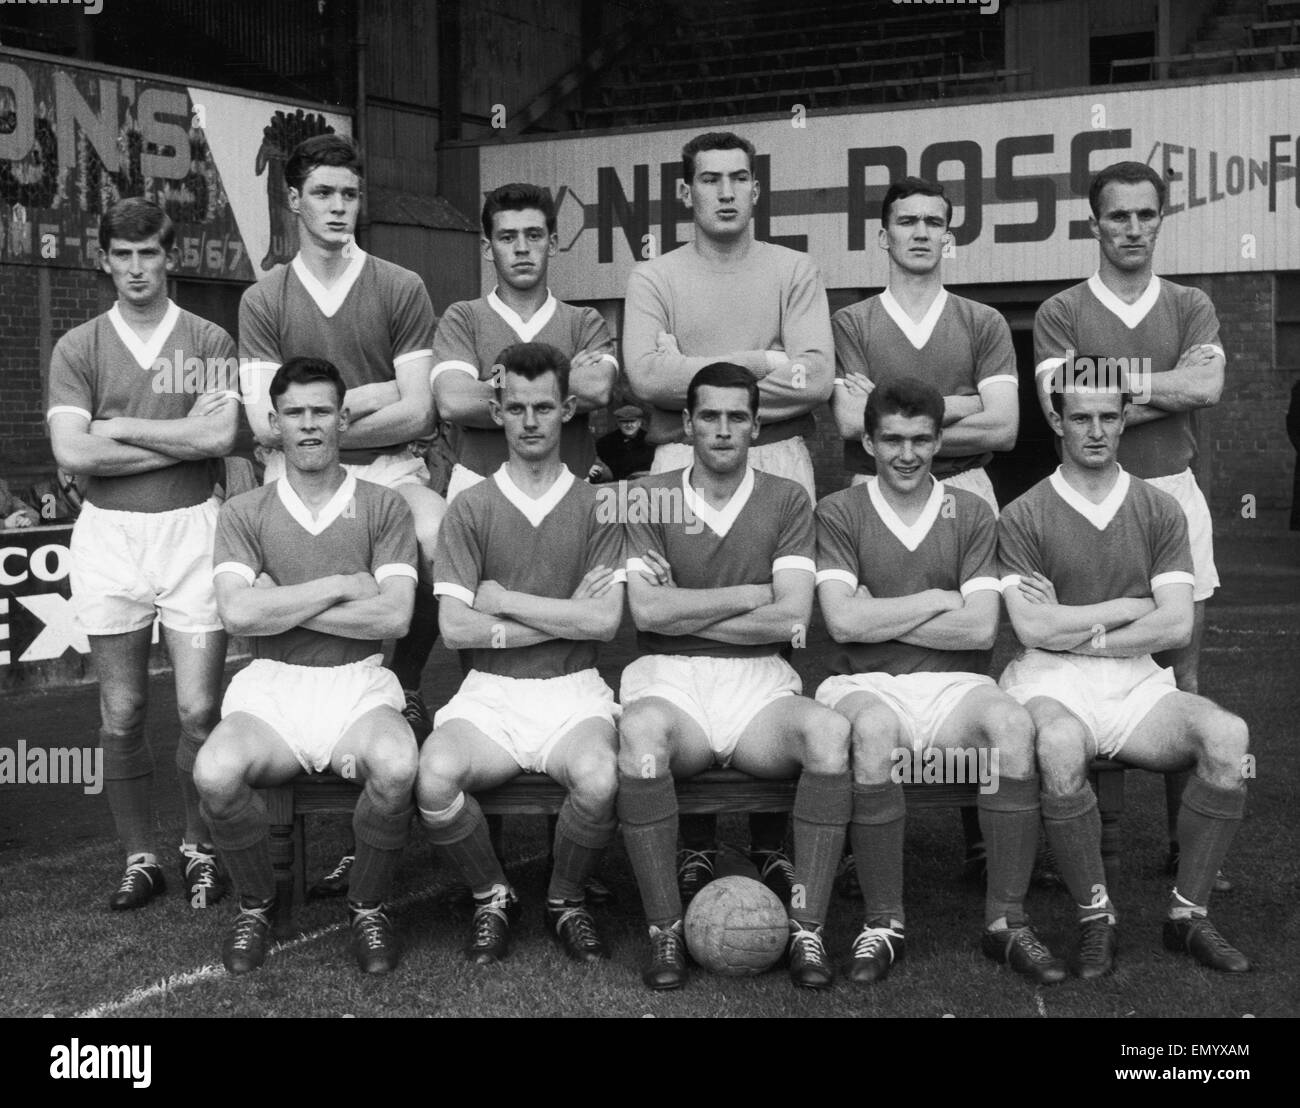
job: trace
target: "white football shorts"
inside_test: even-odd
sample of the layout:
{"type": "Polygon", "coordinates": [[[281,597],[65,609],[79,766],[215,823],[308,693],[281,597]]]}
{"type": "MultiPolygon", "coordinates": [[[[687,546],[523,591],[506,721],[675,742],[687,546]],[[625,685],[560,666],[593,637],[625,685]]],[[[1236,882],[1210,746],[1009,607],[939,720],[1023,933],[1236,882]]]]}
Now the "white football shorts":
{"type": "Polygon", "coordinates": [[[1186,514],[1194,571],[1194,601],[1202,601],[1211,597],[1220,583],[1213,552],[1213,530],[1211,514],[1205,497],[1190,468],[1176,474],[1146,479],[1149,484],[1170,494],[1178,501],[1186,514]]]}
{"type": "Polygon", "coordinates": [[[895,675],[877,673],[829,676],[816,690],[816,701],[834,710],[846,697],[859,692],[871,693],[884,702],[899,720],[901,740],[910,744],[914,752],[921,753],[933,744],[943,726],[969,692],[980,687],[996,687],[992,679],[985,675],[963,672],[924,672],[895,675]]]}
{"type": "Polygon", "coordinates": [[[1061,703],[1082,722],[1090,734],[1096,753],[1106,757],[1115,757],[1134,730],[1163,697],[1177,691],[1172,669],[1160,667],[1149,655],[1127,658],[1107,658],[1030,649],[1007,665],[999,680],[999,686],[1021,705],[1036,697],[1048,697],[1061,703]]]}
{"type": "Polygon", "coordinates": [[[600,719],[615,728],[619,710],[612,691],[593,667],[570,674],[547,678],[517,678],[471,670],[452,699],[433,716],[435,734],[430,741],[436,741],[436,729],[452,720],[465,720],[506,751],[525,772],[547,773],[547,760],[557,743],[578,725],[589,719],[600,719]]]}
{"type": "Polygon", "coordinates": [[[382,654],[375,654],[356,662],[335,666],[301,666],[269,659],[255,659],[233,678],[222,702],[222,719],[240,711],[253,715],[267,724],[283,739],[307,772],[325,771],[338,742],[358,719],[380,706],[400,713],[406,701],[397,677],[382,665],[382,654]]]}
{"type": "Polygon", "coordinates": [[[69,545],[71,602],[76,621],[88,635],[123,634],[150,626],[156,615],[165,627],[184,634],[223,630],[217,610],[212,577],[212,556],[219,505],[215,498],[198,505],[156,513],[102,509],[86,501],[74,525],[69,545]]]}
{"type": "Polygon", "coordinates": [[[780,698],[802,693],[802,682],[797,672],[778,654],[744,658],[651,654],[636,659],[623,670],[619,698],[624,709],[639,698],[660,697],[675,705],[699,725],[706,736],[719,766],[728,766],[747,727],[764,708],[780,698]]]}

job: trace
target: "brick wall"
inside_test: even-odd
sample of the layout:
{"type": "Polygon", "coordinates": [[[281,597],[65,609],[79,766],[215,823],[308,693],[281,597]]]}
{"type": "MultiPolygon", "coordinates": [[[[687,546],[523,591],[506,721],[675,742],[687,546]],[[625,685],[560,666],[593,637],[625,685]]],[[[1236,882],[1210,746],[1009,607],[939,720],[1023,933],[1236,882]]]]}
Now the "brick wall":
{"type": "Polygon", "coordinates": [[[18,265],[0,265],[0,477],[50,475],[54,465],[44,425],[45,377],[54,344],[63,333],[106,309],[112,302],[111,288],[105,288],[97,274],[89,271],[18,265]]]}
{"type": "Polygon", "coordinates": [[[1201,276],[1176,280],[1203,289],[1217,310],[1226,357],[1225,387],[1219,404],[1201,415],[1204,456],[1198,476],[1207,493],[1218,531],[1242,522],[1243,496],[1252,495],[1260,517],[1290,506],[1294,453],[1286,436],[1285,415],[1290,398],[1291,374],[1278,370],[1275,352],[1275,279],[1272,273],[1201,276]]]}

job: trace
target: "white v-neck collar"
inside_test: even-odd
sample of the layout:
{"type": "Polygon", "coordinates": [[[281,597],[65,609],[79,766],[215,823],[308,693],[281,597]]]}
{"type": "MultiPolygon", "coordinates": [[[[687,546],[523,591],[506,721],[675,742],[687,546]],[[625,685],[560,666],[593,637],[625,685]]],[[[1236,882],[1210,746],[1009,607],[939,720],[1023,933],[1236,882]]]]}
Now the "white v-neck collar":
{"type": "Polygon", "coordinates": [[[881,305],[915,349],[920,350],[927,344],[948,301],[947,289],[942,288],[920,322],[913,321],[887,287],[880,295],[881,305]]]}
{"type": "Polygon", "coordinates": [[[319,536],[343,513],[352,502],[356,492],[357,480],[351,472],[347,472],[343,483],[314,519],[309,509],[290,484],[287,476],[280,478],[276,484],[279,499],[292,518],[312,536],[319,536]]]}
{"type": "Polygon", "coordinates": [[[554,315],[559,303],[549,291],[545,302],[526,323],[520,315],[502,301],[495,289],[487,295],[488,306],[512,329],[522,342],[532,342],[554,315]]]}
{"type": "Polygon", "coordinates": [[[106,313],[116,333],[141,369],[153,369],[165,343],[175,327],[181,311],[178,305],[168,299],[166,312],[148,341],[142,340],[124,319],[116,302],[106,313]]]}
{"type": "Polygon", "coordinates": [[[910,525],[906,524],[888,502],[880,489],[878,476],[870,476],[866,482],[872,505],[887,528],[909,552],[914,552],[928,535],[939,515],[945,495],[943,483],[932,477],[933,487],[925,506],[915,522],[910,525]]]}
{"type": "Polygon", "coordinates": [[[324,316],[329,318],[335,315],[344,302],[360,274],[368,256],[354,241],[347,246],[350,262],[333,286],[326,288],[308,269],[300,253],[293,258],[292,269],[307,292],[324,316]]]}
{"type": "Polygon", "coordinates": [[[1105,285],[1097,271],[1088,281],[1088,287],[1100,303],[1131,330],[1137,327],[1149,313],[1159,299],[1161,288],[1160,278],[1153,274],[1147,287],[1137,301],[1131,304],[1126,303],[1105,285]]]}
{"type": "Polygon", "coordinates": [[[700,519],[720,538],[725,537],[752,495],[755,484],[754,469],[749,465],[740,484],[724,508],[715,510],[689,483],[694,464],[684,469],[681,477],[685,504],[688,510],[700,519]]]}
{"type": "Polygon", "coordinates": [[[1064,477],[1060,466],[1050,476],[1051,485],[1060,497],[1099,531],[1104,531],[1112,520],[1127,496],[1130,484],[1129,475],[1118,465],[1118,476],[1111,490],[1102,502],[1094,503],[1075,490],[1064,477]]]}
{"type": "Polygon", "coordinates": [[[552,485],[542,496],[535,499],[529,496],[514,483],[504,462],[493,475],[497,487],[510,503],[521,512],[533,527],[537,528],[561,501],[575,482],[575,477],[567,467],[562,465],[560,474],[552,485]]]}

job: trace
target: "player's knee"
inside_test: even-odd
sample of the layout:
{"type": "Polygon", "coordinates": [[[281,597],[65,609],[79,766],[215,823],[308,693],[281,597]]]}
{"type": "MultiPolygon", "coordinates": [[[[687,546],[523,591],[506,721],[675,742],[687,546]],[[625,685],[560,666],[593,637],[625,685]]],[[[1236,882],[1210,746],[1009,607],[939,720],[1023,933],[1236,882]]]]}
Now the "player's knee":
{"type": "Polygon", "coordinates": [[[209,740],[199,750],[196,756],[192,773],[195,786],[203,798],[210,803],[217,803],[239,792],[244,782],[246,767],[236,748],[225,742],[209,740]]]}
{"type": "Polygon", "coordinates": [[[105,730],[117,733],[125,733],[144,728],[147,701],[144,695],[134,690],[109,688],[101,688],[100,701],[102,722],[105,730]]]}
{"type": "Polygon", "coordinates": [[[1195,734],[1199,749],[1198,756],[1208,762],[1225,776],[1240,776],[1241,767],[1249,752],[1249,729],[1245,721],[1237,715],[1216,707],[1204,721],[1198,723],[1195,734]]]}
{"type": "Polygon", "coordinates": [[[615,755],[607,746],[594,746],[576,755],[569,762],[570,791],[579,802],[589,809],[606,807],[612,802],[618,787],[618,771],[615,755]]]}
{"type": "Polygon", "coordinates": [[[882,781],[887,777],[893,761],[893,752],[898,747],[901,737],[897,719],[890,710],[882,707],[873,707],[858,712],[853,719],[851,733],[851,762],[854,779],[861,783],[882,781]]]}
{"type": "Polygon", "coordinates": [[[817,705],[818,711],[811,714],[805,724],[802,737],[803,765],[806,770],[823,774],[837,774],[847,772],[849,765],[849,755],[852,726],[846,718],[838,713],[817,705]]]}
{"type": "Polygon", "coordinates": [[[619,724],[619,741],[620,761],[630,759],[638,763],[646,756],[654,757],[666,767],[669,748],[669,738],[671,723],[664,711],[655,705],[634,704],[625,710],[619,724]]]}
{"type": "Polygon", "coordinates": [[[419,767],[419,754],[409,729],[403,728],[404,734],[395,727],[391,733],[386,732],[374,738],[367,750],[366,759],[367,780],[373,781],[375,790],[387,796],[396,797],[405,794],[409,796],[413,791],[419,767]]]}
{"type": "Polygon", "coordinates": [[[192,736],[201,741],[211,732],[219,720],[219,704],[215,697],[203,697],[178,704],[178,718],[181,731],[188,736],[192,736]]]}
{"type": "Polygon", "coordinates": [[[1086,777],[1087,755],[1087,736],[1082,725],[1075,720],[1062,718],[1045,722],[1037,728],[1035,739],[1035,752],[1044,789],[1054,792],[1069,792],[1079,786],[1086,777]]]}
{"type": "Polygon", "coordinates": [[[422,798],[435,799],[448,794],[453,796],[462,789],[462,782],[466,775],[466,767],[461,759],[446,749],[444,744],[439,744],[436,730],[419,753],[415,785],[417,799],[422,808],[431,806],[422,798]]]}
{"type": "Polygon", "coordinates": [[[1009,698],[995,700],[989,705],[984,718],[984,730],[987,741],[998,750],[1001,772],[1015,778],[1029,777],[1033,772],[1035,764],[1034,747],[1035,732],[1032,718],[1024,708],[1009,698]]]}

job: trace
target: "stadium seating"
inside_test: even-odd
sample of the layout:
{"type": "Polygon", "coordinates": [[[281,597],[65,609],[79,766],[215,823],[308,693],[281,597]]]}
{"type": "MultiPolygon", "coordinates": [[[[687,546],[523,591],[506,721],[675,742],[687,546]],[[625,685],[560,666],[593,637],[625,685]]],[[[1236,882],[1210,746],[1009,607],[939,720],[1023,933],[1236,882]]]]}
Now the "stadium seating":
{"type": "MultiPolygon", "coordinates": [[[[262,790],[269,817],[272,862],[275,869],[279,910],[277,936],[289,935],[293,906],[305,898],[306,815],[351,814],[359,793],[358,784],[328,773],[304,776],[285,786],[262,790]]],[[[758,779],[734,770],[712,770],[677,785],[680,812],[687,814],[793,810],[797,780],[777,781],[758,779]]],[[[526,774],[499,788],[479,793],[476,797],[485,813],[504,815],[549,815],[557,813],[565,797],[564,788],[547,776],[526,774]]],[[[1124,765],[1110,760],[1096,758],[1090,770],[1102,822],[1102,853],[1109,884],[1117,881],[1121,846],[1120,822],[1124,807],[1124,765]]],[[[971,807],[977,803],[977,785],[936,783],[904,785],[909,809],[971,807]]]]}

